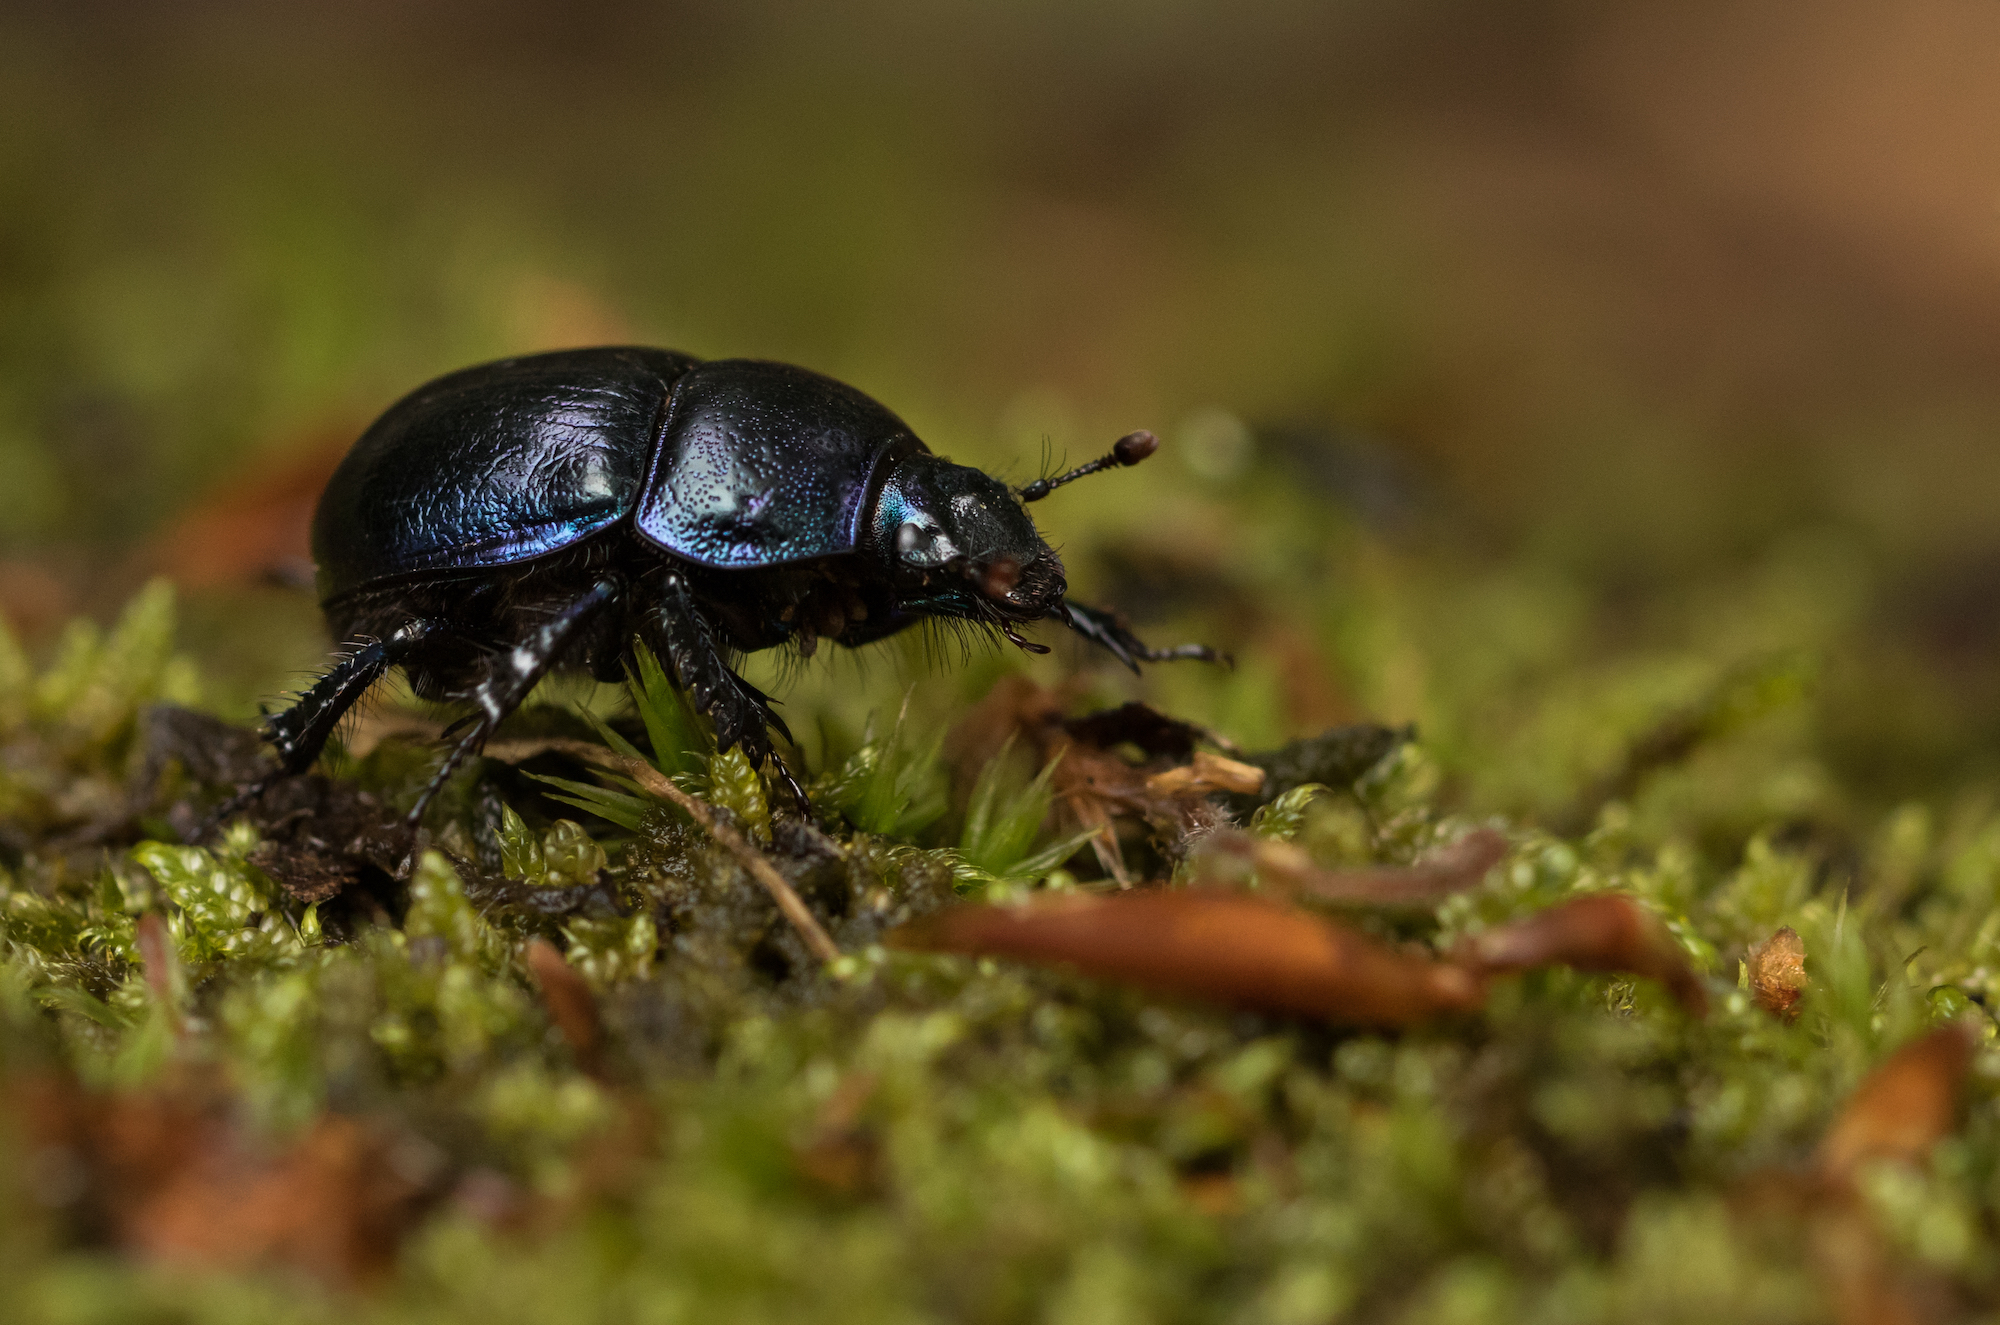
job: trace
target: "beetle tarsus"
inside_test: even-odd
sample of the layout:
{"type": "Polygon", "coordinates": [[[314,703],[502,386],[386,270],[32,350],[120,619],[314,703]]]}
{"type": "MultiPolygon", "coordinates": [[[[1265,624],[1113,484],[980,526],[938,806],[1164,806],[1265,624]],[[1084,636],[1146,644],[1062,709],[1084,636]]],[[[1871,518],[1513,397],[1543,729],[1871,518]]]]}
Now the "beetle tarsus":
{"type": "Polygon", "coordinates": [[[769,756],[770,763],[776,768],[779,778],[787,788],[798,810],[800,817],[809,824],[813,821],[813,810],[807,794],[782,758],[774,752],[769,756]]]}

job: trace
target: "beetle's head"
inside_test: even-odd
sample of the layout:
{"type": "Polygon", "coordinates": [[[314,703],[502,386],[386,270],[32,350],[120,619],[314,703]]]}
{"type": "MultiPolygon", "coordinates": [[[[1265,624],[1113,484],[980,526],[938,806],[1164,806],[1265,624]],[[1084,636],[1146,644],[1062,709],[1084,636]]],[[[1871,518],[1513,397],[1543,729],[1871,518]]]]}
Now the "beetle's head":
{"type": "Polygon", "coordinates": [[[1060,557],[1041,537],[1018,495],[989,475],[929,453],[915,453],[896,464],[876,498],[867,546],[889,573],[902,606],[919,612],[989,622],[1002,627],[1059,613],[1067,585],[1060,557]]]}

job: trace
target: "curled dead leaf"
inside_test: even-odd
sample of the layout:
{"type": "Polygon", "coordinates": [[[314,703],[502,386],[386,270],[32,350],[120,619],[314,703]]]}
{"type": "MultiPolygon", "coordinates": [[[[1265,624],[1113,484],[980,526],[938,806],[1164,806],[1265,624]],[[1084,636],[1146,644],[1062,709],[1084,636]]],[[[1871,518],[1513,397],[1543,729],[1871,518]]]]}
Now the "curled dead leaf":
{"type": "Polygon", "coordinates": [[[177,1037],[184,1031],[177,1010],[176,986],[179,981],[178,957],[165,921],[157,911],[149,911],[140,917],[135,927],[135,945],[140,956],[145,981],[151,997],[166,1011],[177,1037]]]}
{"type": "Polygon", "coordinates": [[[1056,815],[1065,833],[1090,832],[1090,845],[1105,873],[1126,888],[1134,879],[1118,830],[1121,823],[1143,822],[1169,860],[1189,841],[1227,821],[1209,797],[1221,794],[1246,794],[1263,786],[1265,773],[1256,766],[1195,749],[1197,741],[1222,745],[1214,735],[1136,702],[1071,719],[1062,715],[1073,693],[1042,688],[1026,677],[1003,678],[953,729],[944,746],[962,800],[983,768],[1014,740],[1023,740],[1041,767],[1056,762],[1051,781],[1056,815]],[[1118,751],[1135,749],[1144,762],[1135,764],[1118,751]]]}
{"type": "Polygon", "coordinates": [[[1830,1181],[1846,1182],[1864,1162],[1886,1159],[1918,1164],[1955,1126],[1961,1090],[1971,1064],[1976,1034],[1970,1022],[1949,1023],[1899,1048],[1864,1078],[1821,1142],[1817,1157],[1819,1172],[1830,1181]]]}
{"type": "Polygon", "coordinates": [[[1480,1004],[1481,986],[1463,971],[1389,949],[1347,928],[1252,896],[1149,890],[1115,897],[1066,897],[1026,907],[957,907],[894,931],[889,942],[902,947],[1059,963],[1150,989],[1360,1025],[1404,1025],[1480,1004]]]}
{"type": "Polygon", "coordinates": [[[1955,1126],[1963,1084],[1970,1067],[1978,1032],[1971,1022],[1957,1022],[1938,1028],[1900,1047],[1864,1078],[1824,1136],[1817,1153],[1817,1182],[1795,1183],[1808,1214],[1811,1247],[1841,1325],[1902,1325],[1945,1318],[1938,1279],[1899,1251],[1854,1181],[1861,1167],[1875,1160],[1918,1165],[1955,1126]]]}
{"type": "Polygon", "coordinates": [[[1480,1006],[1485,991],[1477,976],[1456,966],[1396,951],[1344,926],[1259,898],[1214,890],[1148,890],[1098,897],[1069,895],[1018,907],[960,906],[892,931],[888,939],[894,946],[1071,964],[1088,973],[1153,989],[1357,1025],[1401,1026],[1480,1006]]]}
{"type": "Polygon", "coordinates": [[[157,1258],[222,1266],[248,1266],[271,1262],[295,1265],[332,1280],[368,1277],[387,1269],[417,1188],[402,1177],[382,1142],[351,1118],[322,1117],[292,1147],[270,1158],[234,1149],[218,1149],[183,1167],[127,1210],[126,1233],[135,1249],[157,1258]]]}
{"type": "Polygon", "coordinates": [[[1809,981],[1806,971],[1806,955],[1803,941],[1792,927],[1784,927],[1775,932],[1767,941],[1751,950],[1747,959],[1749,982],[1754,1000],[1761,1008],[1787,1022],[1795,1021],[1799,1014],[1799,1005],[1809,981]]]}
{"type": "Polygon", "coordinates": [[[33,638],[59,626],[80,611],[78,587],[71,581],[75,577],[39,560],[0,559],[0,620],[21,636],[33,638]]]}
{"type": "Polygon", "coordinates": [[[1482,1008],[1492,976],[1530,966],[1561,963],[1583,970],[1637,974],[1660,980],[1696,1016],[1706,1008],[1704,991],[1669,934],[1628,897],[1588,897],[1480,936],[1445,959],[1393,948],[1337,922],[1256,896],[1209,889],[1155,889],[1103,896],[1061,895],[1011,907],[973,905],[954,907],[889,933],[891,946],[1072,965],[1087,974],[1160,991],[1353,1025],[1397,1027],[1482,1008]]]}

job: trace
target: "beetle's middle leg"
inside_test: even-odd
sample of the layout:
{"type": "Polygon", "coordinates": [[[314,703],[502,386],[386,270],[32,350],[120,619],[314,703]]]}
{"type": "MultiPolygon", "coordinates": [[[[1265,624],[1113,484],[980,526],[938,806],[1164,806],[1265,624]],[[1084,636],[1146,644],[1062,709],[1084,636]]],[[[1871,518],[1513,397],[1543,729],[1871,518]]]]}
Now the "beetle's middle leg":
{"type": "Polygon", "coordinates": [[[662,600],[650,616],[677,682],[687,694],[695,710],[708,716],[714,725],[718,751],[738,746],[755,769],[770,760],[793,798],[803,818],[812,819],[811,804],[805,792],[773,746],[768,733],[773,729],[788,742],[794,740],[787,726],[773,709],[771,699],[730,669],[708,621],[696,605],[692,591],[680,574],[670,574],[664,578],[662,600]]]}
{"type": "Polygon", "coordinates": [[[1159,662],[1185,660],[1228,661],[1227,657],[1206,645],[1188,644],[1162,648],[1148,646],[1128,628],[1117,614],[1105,609],[1094,608],[1069,600],[1064,600],[1060,614],[1065,623],[1078,634],[1108,650],[1127,667],[1137,674],[1140,662],[1159,662]]]}
{"type": "Polygon", "coordinates": [[[486,678],[473,688],[470,697],[477,707],[468,731],[454,746],[409,813],[410,826],[419,825],[429,804],[463,761],[483,747],[505,716],[519,706],[592,620],[622,595],[623,584],[607,577],[596,582],[588,592],[570,602],[527,637],[496,656],[486,678]]]}

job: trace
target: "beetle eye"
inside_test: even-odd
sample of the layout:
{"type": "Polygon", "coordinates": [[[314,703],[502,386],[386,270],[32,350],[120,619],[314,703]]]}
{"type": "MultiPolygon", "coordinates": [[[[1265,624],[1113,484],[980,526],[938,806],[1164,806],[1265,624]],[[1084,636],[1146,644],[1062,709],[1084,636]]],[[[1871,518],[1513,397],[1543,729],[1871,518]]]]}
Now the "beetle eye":
{"type": "Polygon", "coordinates": [[[925,541],[925,531],[915,521],[903,523],[898,530],[897,539],[897,550],[899,555],[906,558],[914,554],[925,541]]]}

